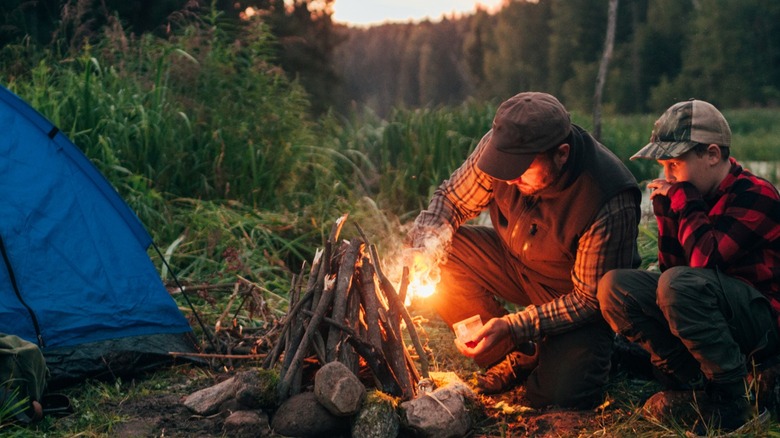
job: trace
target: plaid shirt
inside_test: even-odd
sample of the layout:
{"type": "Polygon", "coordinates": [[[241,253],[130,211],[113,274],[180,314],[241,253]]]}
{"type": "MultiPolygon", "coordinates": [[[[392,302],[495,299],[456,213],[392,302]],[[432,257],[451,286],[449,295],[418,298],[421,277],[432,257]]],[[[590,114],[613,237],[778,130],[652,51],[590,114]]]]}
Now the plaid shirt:
{"type": "MultiPolygon", "coordinates": [[[[623,191],[609,200],[597,214],[589,228],[580,237],[571,276],[574,287],[572,291],[550,302],[527,306],[522,311],[502,317],[510,324],[513,339],[518,343],[528,340],[538,340],[544,335],[561,333],[583,325],[600,316],[596,292],[597,282],[610,269],[632,267],[637,234],[637,220],[639,205],[630,191],[623,191]]],[[[478,147],[452,176],[437,189],[428,209],[418,216],[415,223],[415,231],[411,232],[412,245],[416,247],[425,236],[443,226],[450,225],[454,231],[462,224],[485,210],[493,198],[492,185],[506,183],[494,179],[480,170],[476,165],[485,141],[484,137],[478,147]]]]}
{"type": "Polygon", "coordinates": [[[698,268],[718,269],[726,274],[740,279],[767,295],[774,309],[780,312],[780,225],[780,197],[776,188],[767,181],[754,175],[740,166],[734,158],[730,158],[731,170],[710,199],[704,199],[699,191],[689,182],[674,183],[665,196],[656,196],[652,201],[659,228],[659,263],[661,270],[676,266],[687,266],[698,268]]]}

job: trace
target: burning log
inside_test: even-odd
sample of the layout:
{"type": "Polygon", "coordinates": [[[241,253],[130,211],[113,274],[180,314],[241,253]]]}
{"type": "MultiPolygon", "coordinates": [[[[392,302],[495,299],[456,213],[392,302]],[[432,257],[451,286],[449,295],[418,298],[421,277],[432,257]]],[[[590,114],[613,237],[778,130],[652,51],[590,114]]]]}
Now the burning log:
{"type": "MultiPolygon", "coordinates": [[[[300,279],[291,292],[290,309],[284,319],[277,342],[262,364],[266,368],[274,367],[282,356],[278,394],[281,401],[301,392],[303,369],[307,364],[316,363],[321,366],[334,361],[339,361],[358,376],[361,367],[370,369],[376,387],[386,393],[407,400],[414,398],[421,377],[411,356],[405,345],[401,322],[403,321],[421,364],[423,377],[428,377],[427,354],[422,345],[411,318],[394,286],[381,270],[376,247],[369,242],[362,230],[358,227],[360,238],[339,241],[339,235],[347,216],[343,215],[334,226],[324,248],[317,252],[311,266],[305,293],[299,298],[300,279]]],[[[401,282],[401,296],[405,295],[406,277],[401,282]]]]}

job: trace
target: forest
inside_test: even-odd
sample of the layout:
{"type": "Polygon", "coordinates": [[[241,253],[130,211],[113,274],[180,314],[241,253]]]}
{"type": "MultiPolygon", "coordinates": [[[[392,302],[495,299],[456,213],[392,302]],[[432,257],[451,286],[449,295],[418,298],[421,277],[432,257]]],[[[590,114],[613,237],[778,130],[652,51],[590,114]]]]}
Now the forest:
{"type": "MultiPolygon", "coordinates": [[[[607,23],[608,0],[540,1],[509,1],[495,16],[483,11],[467,17],[448,19],[438,23],[392,24],[364,29],[345,29],[347,38],[336,48],[334,62],[344,85],[344,96],[381,112],[392,106],[414,107],[462,102],[467,99],[501,99],[523,90],[544,90],[559,97],[568,107],[584,111],[592,108],[596,77],[604,46],[607,23]]],[[[605,108],[612,113],[640,113],[661,111],[676,101],[696,96],[728,108],[777,104],[780,90],[780,3],[764,0],[654,0],[620,0],[618,6],[614,53],[609,67],[604,96],[605,108]]]]}
{"type": "MultiPolygon", "coordinates": [[[[104,31],[111,22],[136,35],[152,33],[162,37],[212,5],[233,28],[249,26],[248,7],[269,26],[275,41],[273,56],[291,79],[301,82],[316,114],[331,110],[343,113],[366,108],[386,116],[393,107],[415,108],[457,104],[471,99],[496,101],[524,90],[542,90],[558,96],[569,108],[588,112],[593,106],[595,80],[605,43],[608,0],[508,0],[495,15],[484,11],[460,17],[448,17],[439,22],[397,23],[364,28],[347,27],[331,21],[331,6],[339,0],[240,0],[163,0],[6,0],[0,7],[0,45],[5,47],[4,70],[8,71],[8,54],[8,46],[21,42],[62,50],[75,50],[104,31]]],[[[780,3],[770,0],[620,0],[618,6],[614,48],[603,97],[605,112],[616,114],[658,112],[677,100],[696,97],[726,108],[776,105],[780,97],[780,3]]]]}

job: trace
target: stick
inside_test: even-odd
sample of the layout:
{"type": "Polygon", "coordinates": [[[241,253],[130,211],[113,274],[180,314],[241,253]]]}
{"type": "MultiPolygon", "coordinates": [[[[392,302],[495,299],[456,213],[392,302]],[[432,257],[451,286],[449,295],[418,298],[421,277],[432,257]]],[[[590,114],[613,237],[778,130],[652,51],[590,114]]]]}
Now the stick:
{"type": "MultiPolygon", "coordinates": [[[[429,365],[427,359],[427,355],[419,339],[419,337],[414,326],[413,321],[406,308],[399,299],[392,284],[377,265],[378,257],[376,248],[372,243],[370,250],[380,283],[380,287],[389,301],[390,307],[394,314],[400,314],[406,324],[410,338],[418,354],[421,366],[422,377],[429,378],[429,365]]],[[[408,279],[402,279],[402,284],[406,283],[408,286],[408,279]]],[[[404,268],[404,276],[408,276],[408,270],[404,268]]]]}
{"type": "MultiPolygon", "coordinates": [[[[317,278],[317,284],[323,284],[325,276],[331,274],[332,268],[331,264],[333,256],[333,247],[339,236],[345,222],[348,216],[346,213],[334,222],[329,236],[325,243],[323,259],[324,266],[317,278]]],[[[318,304],[322,290],[320,289],[315,295],[312,302],[315,309],[318,304]]]]}
{"type": "Polygon", "coordinates": [[[294,376],[301,366],[302,362],[313,336],[315,330],[317,330],[322,319],[333,298],[333,289],[335,285],[335,278],[326,278],[325,285],[320,301],[304,333],[303,338],[296,352],[284,377],[279,384],[278,393],[281,399],[286,399],[294,376]]]}
{"type": "Polygon", "coordinates": [[[375,276],[375,271],[368,257],[363,257],[361,272],[361,288],[360,290],[364,305],[365,317],[368,333],[368,341],[377,348],[381,348],[381,334],[379,324],[373,323],[378,320],[378,314],[379,302],[377,294],[375,276]]]}
{"type": "MultiPolygon", "coordinates": [[[[405,349],[398,327],[394,326],[389,315],[384,315],[381,319],[385,324],[385,333],[387,337],[386,342],[383,343],[383,349],[402,389],[403,398],[407,400],[414,397],[415,387],[412,382],[412,380],[407,368],[406,360],[403,353],[405,349]]],[[[380,315],[385,313],[383,309],[379,309],[380,315]]]]}
{"type": "Polygon", "coordinates": [[[239,291],[239,283],[236,282],[234,285],[233,292],[231,295],[223,313],[219,316],[215,325],[215,331],[217,332],[221,329],[222,322],[227,316],[234,302],[238,295],[239,291]]]}
{"type": "MultiPolygon", "coordinates": [[[[361,327],[360,316],[361,309],[360,302],[360,297],[358,281],[353,281],[352,285],[348,294],[347,314],[345,316],[347,322],[355,333],[359,333],[361,327]]],[[[357,375],[359,371],[359,362],[358,357],[354,347],[350,344],[344,344],[339,346],[339,361],[345,364],[353,373],[357,375]]],[[[354,273],[357,277],[358,272],[354,273]]]]}
{"type": "Polygon", "coordinates": [[[382,391],[393,396],[399,397],[403,395],[403,392],[397,378],[383,353],[372,345],[358,338],[352,329],[341,324],[331,318],[326,317],[322,320],[331,325],[340,329],[348,335],[346,339],[355,349],[361,357],[363,357],[375,376],[381,383],[382,391]]]}
{"type": "MultiPolygon", "coordinates": [[[[363,247],[363,242],[358,239],[354,239],[349,245],[340,262],[337,279],[337,284],[333,299],[333,307],[331,315],[335,321],[343,321],[347,311],[348,300],[347,296],[352,284],[353,278],[357,268],[357,262],[363,247]]],[[[335,360],[337,356],[337,347],[340,342],[339,331],[334,327],[330,328],[328,335],[326,351],[327,357],[327,363],[335,360]]]]}
{"type": "Polygon", "coordinates": [[[251,354],[247,355],[233,354],[220,354],[198,353],[176,352],[168,352],[168,354],[174,357],[187,357],[210,358],[240,359],[263,359],[267,357],[267,354],[251,354]]]}
{"type": "Polygon", "coordinates": [[[279,337],[271,353],[261,366],[269,370],[277,361],[283,346],[288,344],[290,336],[289,330],[292,322],[301,307],[314,298],[314,289],[317,284],[318,275],[321,269],[321,264],[323,251],[321,249],[316,251],[312,264],[306,290],[305,296],[293,304],[291,303],[283,323],[279,337]]]}
{"type": "Polygon", "coordinates": [[[281,353],[282,346],[285,344],[285,336],[289,331],[293,319],[295,319],[294,315],[297,314],[301,307],[312,299],[313,295],[313,291],[311,290],[306,293],[304,297],[297,302],[293,309],[289,311],[280,331],[278,340],[273,349],[264,362],[262,367],[268,369],[274,365],[281,353]]]}
{"type": "Polygon", "coordinates": [[[399,302],[403,304],[405,301],[410,281],[409,278],[409,268],[405,266],[403,269],[401,283],[399,287],[399,292],[398,294],[399,302]]]}

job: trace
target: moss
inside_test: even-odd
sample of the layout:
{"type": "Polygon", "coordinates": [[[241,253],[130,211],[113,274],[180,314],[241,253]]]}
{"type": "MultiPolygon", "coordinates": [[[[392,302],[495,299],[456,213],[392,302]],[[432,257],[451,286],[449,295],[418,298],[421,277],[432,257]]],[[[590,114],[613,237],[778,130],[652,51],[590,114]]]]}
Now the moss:
{"type": "Polygon", "coordinates": [[[355,416],[352,426],[352,436],[377,438],[392,437],[398,436],[400,425],[400,418],[396,410],[399,404],[399,399],[390,396],[379,391],[373,391],[367,395],[367,398],[360,412],[355,416]]]}

